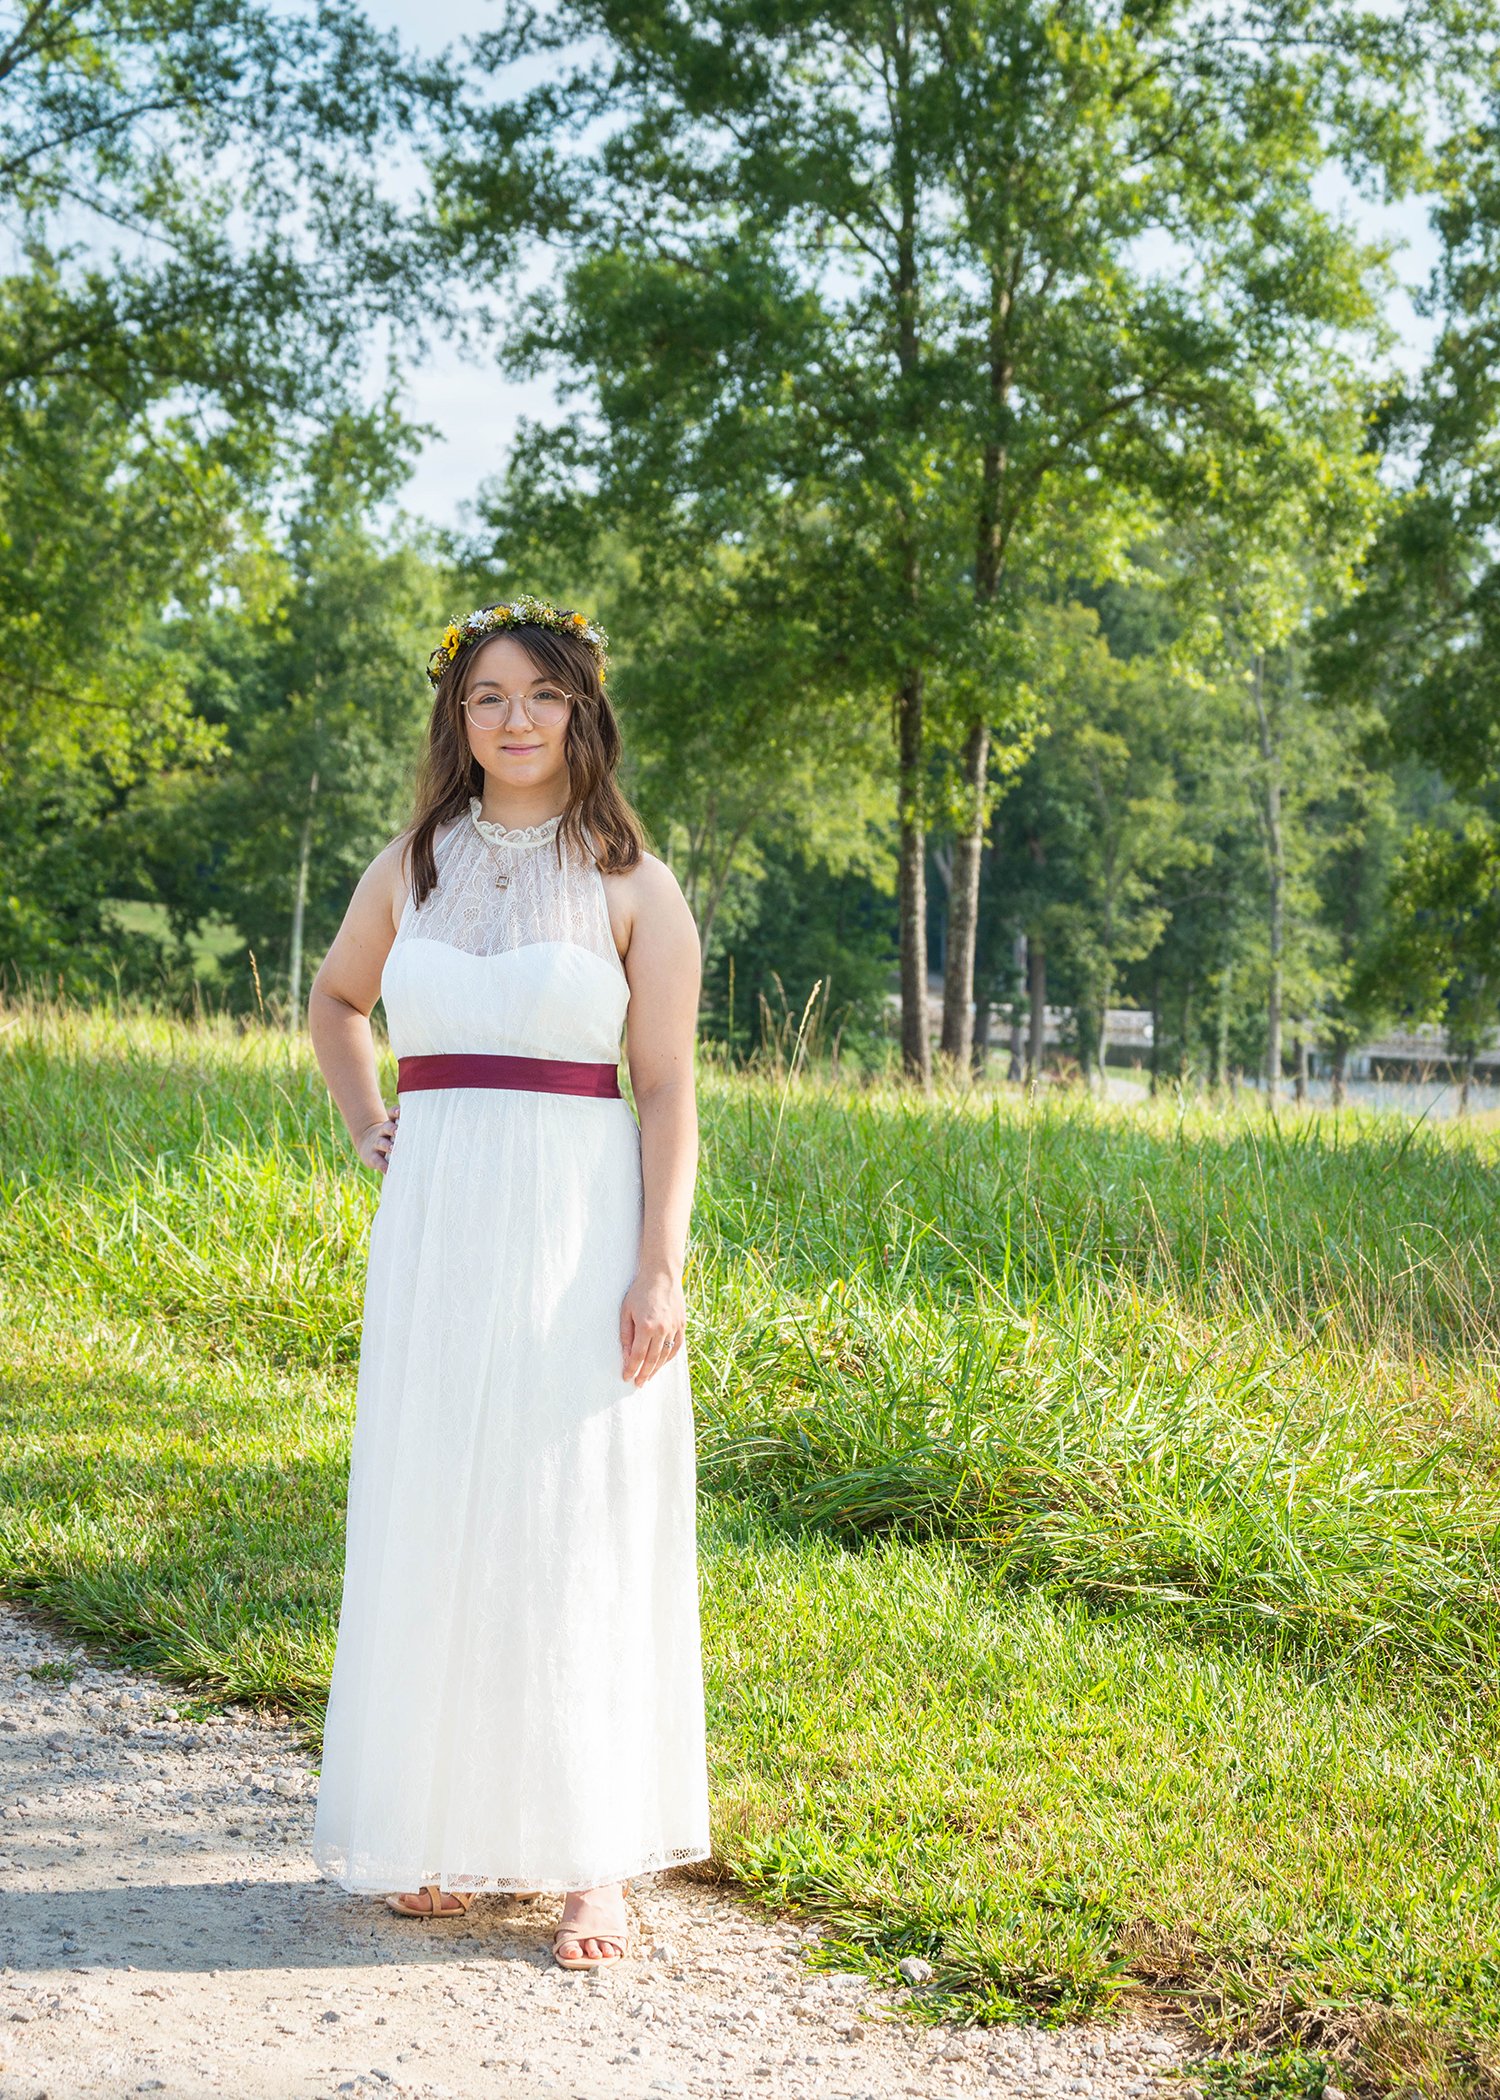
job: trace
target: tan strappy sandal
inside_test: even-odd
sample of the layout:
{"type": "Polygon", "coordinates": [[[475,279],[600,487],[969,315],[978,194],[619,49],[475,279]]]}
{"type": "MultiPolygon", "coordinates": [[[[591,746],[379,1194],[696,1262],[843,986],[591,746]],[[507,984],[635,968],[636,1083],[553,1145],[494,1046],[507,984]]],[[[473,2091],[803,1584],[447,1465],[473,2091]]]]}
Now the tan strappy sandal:
{"type": "Polygon", "coordinates": [[[594,1970],[615,1965],[624,1959],[628,1951],[630,1935],[628,1925],[623,1931],[598,1931],[576,1924],[560,1925],[554,1931],[552,1945],[553,1959],[559,1967],[572,1970],[594,1970]],[[579,1944],[588,1939],[619,1950],[617,1954],[591,1957],[581,1953],[566,1957],[559,1952],[559,1942],[572,1941],[579,1944]]]}
{"type": "MultiPolygon", "coordinates": [[[[406,1892],[386,1896],[387,1905],[401,1915],[423,1918],[452,1919],[467,1915],[473,1901],[473,1893],[453,1890],[442,1892],[436,1883],[424,1883],[417,1893],[428,1897],[428,1906],[418,1907],[406,1892]],[[460,1907],[454,1911],[439,1907],[444,1895],[453,1897],[460,1907]]],[[[512,1901],[532,1901],[542,1894],[540,1890],[501,1891],[512,1901]]]]}
{"type": "Polygon", "coordinates": [[[388,1894],[385,1899],[389,1908],[401,1915],[421,1918],[425,1920],[451,1920],[466,1916],[473,1901],[473,1895],[459,1891],[441,1891],[437,1882],[423,1884],[416,1894],[428,1898],[425,1906],[421,1905],[407,1892],[388,1894]],[[447,1898],[451,1898],[458,1907],[450,1910],[442,1906],[447,1898]]]}

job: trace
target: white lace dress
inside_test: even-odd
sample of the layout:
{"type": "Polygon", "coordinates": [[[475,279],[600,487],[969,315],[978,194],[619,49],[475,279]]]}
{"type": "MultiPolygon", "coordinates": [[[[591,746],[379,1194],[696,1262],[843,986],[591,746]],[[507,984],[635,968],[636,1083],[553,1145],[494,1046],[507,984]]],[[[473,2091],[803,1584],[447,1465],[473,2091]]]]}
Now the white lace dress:
{"type": "MultiPolygon", "coordinates": [[[[406,1093],[370,1236],[348,1506],[346,1564],[313,1841],[317,1867],[348,1890],[584,1888],[708,1856],[708,1820],[696,1561],[693,1422],[685,1351],[637,1388],[622,1376],[620,1304],[635,1271],[643,1215],[639,1128],[624,1099],[467,1088],[406,1093]]],[[[615,1062],[629,994],[596,864],[556,855],[556,820],[518,832],[479,822],[477,805],[435,838],[438,885],[419,912],[408,898],[381,984],[396,1055],[473,1052],[615,1062]]]]}

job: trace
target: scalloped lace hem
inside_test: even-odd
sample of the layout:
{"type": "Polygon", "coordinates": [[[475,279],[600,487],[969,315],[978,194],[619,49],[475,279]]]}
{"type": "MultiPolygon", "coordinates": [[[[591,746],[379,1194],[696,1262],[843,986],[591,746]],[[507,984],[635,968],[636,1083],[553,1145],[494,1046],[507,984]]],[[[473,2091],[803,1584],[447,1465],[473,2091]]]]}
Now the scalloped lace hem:
{"type": "Polygon", "coordinates": [[[566,1880],[542,1875],[471,1875],[441,1871],[404,1870],[372,1864],[351,1868],[340,1851],[313,1847],[313,1859],[322,1874],[351,1894],[414,1892],[427,1883],[436,1882],[441,1891],[461,1893],[535,1892],[563,1895],[578,1890],[610,1885],[708,1860],[712,1854],[707,1846],[676,1848],[656,1852],[625,1866],[617,1864],[595,1872],[581,1872],[566,1880]]]}

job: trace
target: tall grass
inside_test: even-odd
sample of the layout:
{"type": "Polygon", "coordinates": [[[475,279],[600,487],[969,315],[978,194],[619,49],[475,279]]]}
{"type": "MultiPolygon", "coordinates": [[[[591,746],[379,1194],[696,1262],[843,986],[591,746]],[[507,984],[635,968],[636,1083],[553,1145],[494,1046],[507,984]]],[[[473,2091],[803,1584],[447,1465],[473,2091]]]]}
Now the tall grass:
{"type": "MultiPolygon", "coordinates": [[[[956,1540],[1011,1585],[1048,1585],[1220,1634],[1294,1641],[1340,1669],[1378,1657],[1493,1681],[1497,1656],[1500,1496],[1496,1496],[1494,1134],[1483,1127],[1441,1133],[1347,1112],[1277,1127],[1256,1106],[1235,1114],[1175,1104],[1125,1115],[1073,1098],[1029,1110],[1021,1099],[956,1094],[927,1103],[896,1090],[707,1071],[702,1075],[703,1168],[693,1247],[691,1347],[705,1487],[751,1501],[773,1520],[851,1541],[886,1533],[956,1540]]],[[[349,1365],[357,1353],[362,1245],[377,1189],[351,1157],[305,1044],[265,1032],[47,1011],[19,1013],[0,1081],[5,1219],[0,1257],[14,1304],[71,1293],[123,1316],[169,1323],[208,1351],[245,1349],[281,1367],[349,1365]]]]}

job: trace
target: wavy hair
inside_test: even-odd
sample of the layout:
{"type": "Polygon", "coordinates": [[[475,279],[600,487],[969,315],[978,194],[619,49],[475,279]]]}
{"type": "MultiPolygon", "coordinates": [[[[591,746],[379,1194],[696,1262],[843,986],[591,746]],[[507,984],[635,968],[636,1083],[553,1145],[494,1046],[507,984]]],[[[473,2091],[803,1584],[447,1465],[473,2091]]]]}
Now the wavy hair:
{"type": "MultiPolygon", "coordinates": [[[[623,748],[616,717],[604,689],[597,659],[588,643],[541,626],[525,624],[506,631],[521,644],[541,675],[553,677],[575,694],[564,741],[571,791],[554,841],[560,864],[565,842],[595,859],[604,873],[624,872],[640,863],[646,846],[643,824],[614,781],[623,748]]],[[[426,743],[416,781],[413,813],[406,835],[414,905],[419,909],[438,881],[432,839],[445,820],[468,814],[470,796],[483,794],[484,774],[468,745],[463,705],[470,668],[478,650],[495,637],[486,633],[463,646],[443,672],[435,690],[426,743]]]]}

